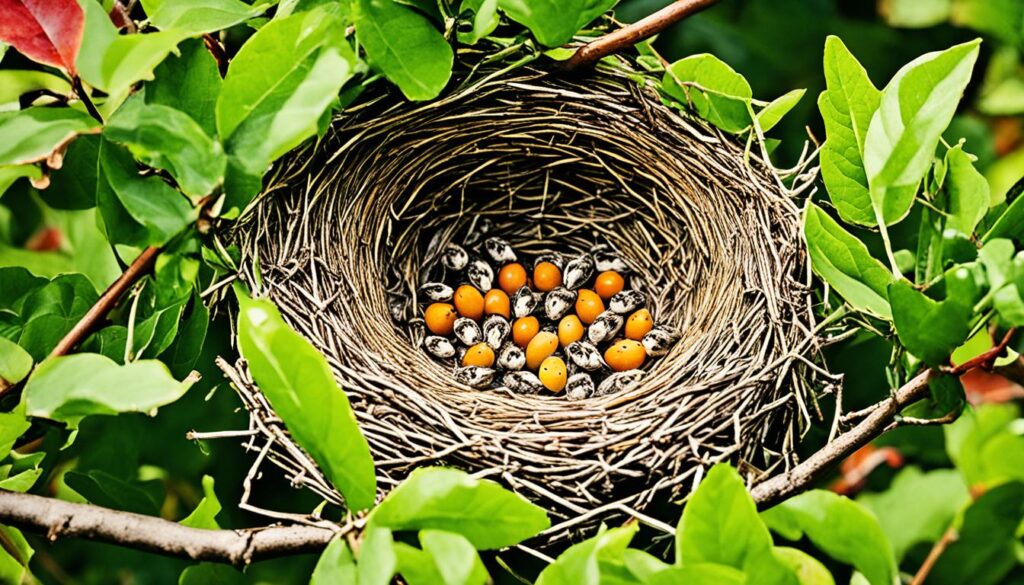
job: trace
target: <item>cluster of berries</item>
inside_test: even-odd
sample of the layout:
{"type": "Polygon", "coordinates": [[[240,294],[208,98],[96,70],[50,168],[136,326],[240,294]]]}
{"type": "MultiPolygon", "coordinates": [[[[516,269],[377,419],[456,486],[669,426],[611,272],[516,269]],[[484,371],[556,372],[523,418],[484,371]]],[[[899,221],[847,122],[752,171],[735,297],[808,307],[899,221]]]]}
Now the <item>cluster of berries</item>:
{"type": "Polygon", "coordinates": [[[450,243],[441,253],[445,279],[453,283],[427,282],[417,291],[427,305],[423,317],[430,335],[424,339],[424,348],[436,358],[456,360],[455,381],[478,389],[504,386],[514,392],[533,394],[546,390],[552,393],[566,392],[567,398],[575,400],[615,392],[633,386],[643,375],[640,368],[649,357],[665,355],[676,336],[665,327],[655,326],[644,292],[626,289],[627,264],[614,254],[604,252],[586,253],[571,257],[555,253],[536,257],[530,274],[512,247],[502,238],[492,237],[483,241],[483,255],[473,259],[464,247],[450,243]]]}

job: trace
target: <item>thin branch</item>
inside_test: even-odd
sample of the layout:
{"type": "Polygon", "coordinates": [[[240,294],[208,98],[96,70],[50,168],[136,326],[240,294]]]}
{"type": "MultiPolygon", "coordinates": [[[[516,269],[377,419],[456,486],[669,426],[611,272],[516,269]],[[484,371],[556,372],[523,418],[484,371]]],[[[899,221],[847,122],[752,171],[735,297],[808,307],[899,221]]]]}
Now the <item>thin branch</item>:
{"type": "Polygon", "coordinates": [[[83,104],[90,116],[97,120],[100,124],[104,124],[104,119],[92,101],[88,93],[85,89],[79,76],[75,75],[71,78],[72,86],[76,95],[83,104]]]}
{"type": "Polygon", "coordinates": [[[609,33],[580,48],[564,63],[563,69],[570,70],[592,65],[604,57],[645,40],[659,33],[673,24],[716,3],[719,0],[678,0],[668,6],[634,23],[609,33]]]}
{"type": "Polygon", "coordinates": [[[927,577],[941,556],[948,548],[953,543],[960,537],[954,526],[951,525],[942,536],[934,545],[930,552],[909,585],[923,585],[927,577]]]}
{"type": "Polygon", "coordinates": [[[67,502],[47,497],[0,490],[0,523],[45,535],[51,542],[60,537],[83,538],[184,559],[229,563],[240,567],[261,559],[320,551],[337,535],[358,529],[354,523],[335,530],[302,525],[286,526],[268,526],[236,530],[209,530],[187,527],[178,523],[150,516],[114,510],[92,505],[67,502]]]}
{"type": "Polygon", "coordinates": [[[215,59],[218,67],[218,72],[222,78],[226,76],[229,63],[228,57],[222,44],[212,35],[208,33],[203,35],[204,43],[207,49],[215,59]]]}
{"type": "Polygon", "coordinates": [[[113,282],[98,300],[72,329],[67,333],[50,353],[49,357],[65,355],[81,342],[110,311],[124,292],[138,281],[152,267],[159,252],[159,248],[151,246],[143,250],[118,279],[113,282]]]}

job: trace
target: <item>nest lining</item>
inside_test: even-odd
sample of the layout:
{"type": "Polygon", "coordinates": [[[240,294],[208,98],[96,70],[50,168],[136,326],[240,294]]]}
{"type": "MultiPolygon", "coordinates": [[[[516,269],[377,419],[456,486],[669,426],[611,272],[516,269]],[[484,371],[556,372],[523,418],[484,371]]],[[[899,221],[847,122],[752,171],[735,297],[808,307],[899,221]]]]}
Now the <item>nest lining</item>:
{"type": "MultiPolygon", "coordinates": [[[[450,464],[502,482],[549,510],[554,521],[546,542],[557,542],[614,514],[631,514],[659,527],[661,522],[642,513],[654,503],[682,498],[708,465],[723,460],[737,461],[753,480],[789,463],[813,390],[815,342],[798,210],[771,173],[745,155],[734,139],[665,107],[652,87],[611,69],[573,79],[526,67],[472,84],[428,105],[408,104],[388,92],[344,113],[320,142],[296,153],[278,170],[277,179],[239,223],[233,236],[243,250],[242,277],[278,304],[289,323],[323,351],[350,400],[373,451],[382,488],[389,489],[419,465],[450,464]],[[646,291],[654,318],[683,334],[668,355],[652,362],[643,382],[625,392],[573,402],[562,397],[473,390],[456,384],[449,369],[422,351],[423,329],[414,290],[427,279],[439,251],[483,219],[524,254],[589,251],[600,245],[619,251],[635,269],[633,287],[646,291]]],[[[341,503],[308,459],[301,462],[278,429],[263,450],[297,483],[309,485],[329,500],[341,503]]],[[[231,377],[243,393],[259,393],[237,370],[231,377]]],[[[250,410],[254,417],[272,416],[263,407],[250,410]]]]}

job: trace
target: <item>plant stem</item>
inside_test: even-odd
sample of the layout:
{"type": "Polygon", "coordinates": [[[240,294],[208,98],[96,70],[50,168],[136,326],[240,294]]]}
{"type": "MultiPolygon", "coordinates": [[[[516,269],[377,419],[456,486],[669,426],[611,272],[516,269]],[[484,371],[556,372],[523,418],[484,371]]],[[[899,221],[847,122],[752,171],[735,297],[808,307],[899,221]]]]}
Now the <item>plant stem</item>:
{"type": "Polygon", "coordinates": [[[922,585],[942,554],[947,550],[950,545],[958,539],[959,535],[955,528],[951,525],[934,545],[930,552],[910,583],[910,585],[922,585]]]}
{"type": "Polygon", "coordinates": [[[104,120],[102,116],[92,101],[79,76],[75,75],[72,78],[72,86],[76,95],[83,104],[90,115],[100,123],[103,124],[104,120]]]}

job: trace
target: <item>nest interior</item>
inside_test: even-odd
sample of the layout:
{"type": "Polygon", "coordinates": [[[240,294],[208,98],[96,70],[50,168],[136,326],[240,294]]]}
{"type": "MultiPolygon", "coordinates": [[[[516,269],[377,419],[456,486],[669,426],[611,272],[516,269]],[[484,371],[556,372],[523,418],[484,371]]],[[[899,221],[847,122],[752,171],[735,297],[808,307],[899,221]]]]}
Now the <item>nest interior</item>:
{"type": "Polygon", "coordinates": [[[655,502],[683,497],[707,466],[725,459],[739,464],[753,480],[789,464],[798,429],[809,416],[813,373],[807,360],[815,343],[798,211],[774,175],[745,153],[742,144],[662,104],[653,85],[609,69],[574,79],[527,67],[470,82],[441,100],[425,105],[410,104],[386,93],[344,113],[321,141],[293,155],[278,171],[272,184],[235,229],[243,254],[243,276],[279,305],[287,321],[324,352],[354,409],[375,456],[381,485],[387,490],[417,466],[447,463],[502,482],[549,509],[554,524],[547,537],[555,542],[614,514],[629,513],[658,526],[645,512],[655,502]],[[668,355],[649,363],[644,381],[625,392],[571,402],[560,396],[524,396],[503,390],[475,391],[454,383],[451,369],[429,357],[419,346],[424,335],[414,291],[429,276],[439,251],[485,221],[524,254],[589,251],[604,245],[616,250],[634,267],[633,286],[646,292],[655,319],[682,333],[668,355]]]}

